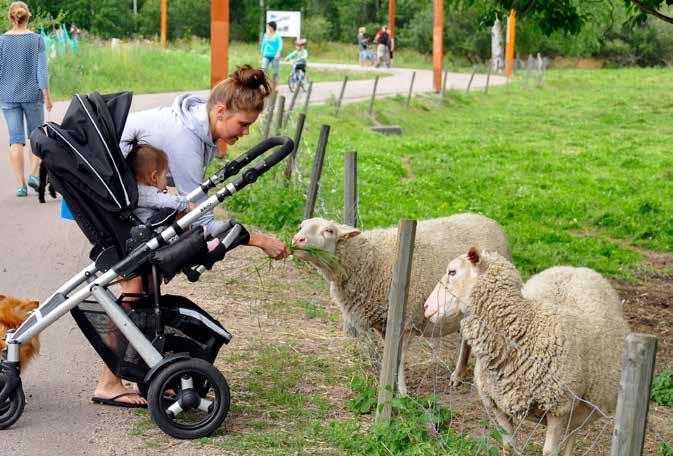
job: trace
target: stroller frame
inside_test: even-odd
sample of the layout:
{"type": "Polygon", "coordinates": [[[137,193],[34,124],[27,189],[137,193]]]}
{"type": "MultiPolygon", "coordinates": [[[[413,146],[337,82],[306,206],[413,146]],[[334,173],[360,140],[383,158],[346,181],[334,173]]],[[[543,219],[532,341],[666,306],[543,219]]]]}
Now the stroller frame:
{"type": "MultiPolygon", "coordinates": [[[[24,403],[19,367],[21,346],[26,343],[68,312],[92,296],[102,307],[104,311],[150,369],[144,380],[150,384],[167,366],[188,358],[190,354],[176,354],[165,357],[133,322],[126,313],[108,287],[120,276],[127,277],[145,265],[153,252],[173,242],[179,242],[181,234],[204,213],[211,210],[258,178],[291,153],[294,145],[289,137],[270,137],[235,159],[226,163],[224,167],[186,197],[191,203],[207,194],[210,190],[236,174],[253,160],[276,146],[282,146],[270,155],[245,169],[243,173],[171,225],[156,234],[153,238],[137,247],[127,256],[106,269],[95,262],[80,271],[43,302],[18,329],[8,331],[5,338],[6,346],[0,364],[0,430],[10,426],[20,417],[23,410],[23,402],[17,411],[13,411],[14,404],[6,405],[8,400],[13,401],[18,389],[24,403]],[[18,414],[3,425],[2,421],[10,412],[18,414]]],[[[212,402],[202,398],[196,401],[193,397],[176,403],[167,410],[168,415],[180,413],[187,405],[195,409],[206,410],[212,407],[212,402]]],[[[153,417],[162,430],[178,438],[198,438],[213,432],[212,425],[202,432],[198,429],[188,435],[171,432],[171,428],[162,426],[153,409],[152,390],[150,386],[149,405],[153,417]]],[[[236,235],[245,229],[236,223],[221,240],[226,251],[236,247],[236,235]]],[[[205,270],[204,265],[190,271],[199,274],[205,270]]],[[[156,270],[152,270],[154,281],[158,283],[156,270]]],[[[217,428],[226,415],[226,410],[218,423],[217,428]]],[[[190,383],[183,380],[183,386],[190,387],[190,383]]],[[[159,403],[163,391],[159,389],[159,403]]]]}

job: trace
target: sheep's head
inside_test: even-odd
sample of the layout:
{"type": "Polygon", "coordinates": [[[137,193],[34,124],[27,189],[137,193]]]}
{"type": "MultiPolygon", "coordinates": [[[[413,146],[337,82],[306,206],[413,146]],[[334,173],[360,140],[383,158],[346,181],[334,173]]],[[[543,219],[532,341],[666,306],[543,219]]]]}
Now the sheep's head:
{"type": "Polygon", "coordinates": [[[448,319],[454,320],[460,313],[464,314],[471,302],[471,294],[479,276],[485,272],[487,265],[483,254],[479,253],[476,248],[472,246],[467,253],[450,261],[445,275],[439,280],[432,293],[427,299],[424,305],[425,317],[435,324],[439,323],[443,320],[448,319]]]}
{"type": "MultiPolygon", "coordinates": [[[[320,218],[313,218],[305,220],[301,223],[299,232],[293,238],[293,245],[301,249],[316,248],[335,255],[338,243],[347,241],[347,240],[360,234],[360,232],[355,228],[320,218]]],[[[299,250],[294,253],[296,257],[307,261],[311,261],[311,253],[299,250]]]]}

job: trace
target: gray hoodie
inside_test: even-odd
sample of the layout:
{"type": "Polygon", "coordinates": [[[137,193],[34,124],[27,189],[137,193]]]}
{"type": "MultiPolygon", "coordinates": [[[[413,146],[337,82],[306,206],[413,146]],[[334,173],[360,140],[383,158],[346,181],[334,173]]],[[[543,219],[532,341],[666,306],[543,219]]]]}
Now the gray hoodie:
{"type": "MultiPolygon", "coordinates": [[[[206,100],[190,94],[184,94],[177,97],[171,107],[161,107],[129,114],[122,137],[120,147],[125,156],[131,151],[132,146],[130,142],[135,139],[141,143],[146,143],[162,150],[168,155],[169,165],[169,173],[181,196],[187,195],[203,182],[206,168],[217,152],[217,147],[211,135],[207,110],[206,100]]],[[[215,220],[212,211],[202,215],[197,224],[206,226],[209,231],[217,229],[222,222],[215,220]]],[[[204,201],[207,196],[203,196],[197,203],[204,201]]]]}

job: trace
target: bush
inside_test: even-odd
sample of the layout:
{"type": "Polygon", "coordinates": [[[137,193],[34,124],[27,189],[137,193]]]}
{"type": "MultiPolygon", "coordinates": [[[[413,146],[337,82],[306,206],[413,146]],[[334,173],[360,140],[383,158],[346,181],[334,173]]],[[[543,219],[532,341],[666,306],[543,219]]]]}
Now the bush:
{"type": "Polygon", "coordinates": [[[673,368],[665,371],[655,378],[652,384],[651,395],[651,399],[660,405],[669,406],[673,406],[673,368]]]}

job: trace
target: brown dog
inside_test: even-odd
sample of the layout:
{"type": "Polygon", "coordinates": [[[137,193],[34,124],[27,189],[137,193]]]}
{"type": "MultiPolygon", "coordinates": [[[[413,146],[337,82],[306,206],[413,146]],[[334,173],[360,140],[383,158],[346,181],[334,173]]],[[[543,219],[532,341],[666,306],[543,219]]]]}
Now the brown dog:
{"type": "MultiPolygon", "coordinates": [[[[27,319],[31,312],[37,308],[39,304],[37,301],[26,300],[0,295],[0,351],[5,349],[4,339],[7,329],[16,329],[27,319]]],[[[21,347],[20,351],[21,355],[20,365],[21,369],[25,368],[30,360],[39,352],[40,344],[37,336],[21,347]]]]}

